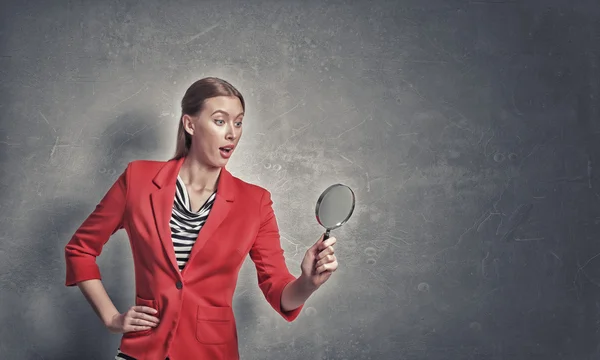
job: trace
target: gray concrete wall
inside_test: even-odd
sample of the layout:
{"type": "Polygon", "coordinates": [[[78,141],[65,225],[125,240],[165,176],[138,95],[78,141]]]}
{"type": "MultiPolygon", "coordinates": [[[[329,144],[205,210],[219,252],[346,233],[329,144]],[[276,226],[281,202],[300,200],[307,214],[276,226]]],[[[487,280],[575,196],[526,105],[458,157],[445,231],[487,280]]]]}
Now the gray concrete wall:
{"type": "MultiPolygon", "coordinates": [[[[111,359],[120,339],[105,330],[77,288],[64,287],[64,245],[131,159],[166,159],[172,156],[181,96],[190,83],[205,76],[223,77],[239,88],[248,100],[244,136],[228,167],[233,174],[271,190],[289,267],[297,276],[303,252],[322,234],[312,211],[320,192],[335,181],[350,185],[357,194],[356,212],[348,224],[335,232],[340,267],[328,283],[312,297],[298,320],[288,325],[268,305],[257,287],[254,267],[249,258],[242,269],[234,302],[242,359],[594,359],[598,357],[600,254],[599,103],[599,4],[592,1],[456,1],[452,0],[352,1],[79,1],[4,1],[0,13],[0,353],[1,359],[111,359]]],[[[109,295],[122,312],[132,304],[134,296],[132,258],[124,231],[112,237],[98,260],[109,295]]]]}

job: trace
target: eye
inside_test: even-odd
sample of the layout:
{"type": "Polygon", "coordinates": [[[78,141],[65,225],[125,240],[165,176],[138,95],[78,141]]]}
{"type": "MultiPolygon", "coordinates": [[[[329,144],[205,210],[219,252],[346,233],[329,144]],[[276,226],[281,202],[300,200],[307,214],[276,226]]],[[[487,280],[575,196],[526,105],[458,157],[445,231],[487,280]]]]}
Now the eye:
{"type": "Polygon", "coordinates": [[[242,122],[241,121],[236,123],[238,127],[241,127],[242,126],[242,122]]]}
{"type": "Polygon", "coordinates": [[[224,123],[224,120],[219,119],[215,119],[215,122],[218,122],[216,123],[221,122],[221,124],[224,123]]]}

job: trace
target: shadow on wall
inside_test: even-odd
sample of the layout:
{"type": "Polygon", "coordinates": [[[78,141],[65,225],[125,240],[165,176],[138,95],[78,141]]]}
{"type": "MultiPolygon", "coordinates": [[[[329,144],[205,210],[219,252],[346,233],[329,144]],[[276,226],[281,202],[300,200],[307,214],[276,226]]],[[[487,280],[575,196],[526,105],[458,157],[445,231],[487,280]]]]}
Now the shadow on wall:
{"type": "MultiPolygon", "coordinates": [[[[46,204],[41,204],[31,216],[35,221],[26,236],[31,242],[22,255],[23,272],[29,285],[26,308],[36,316],[29,325],[20,323],[29,328],[26,333],[33,334],[37,348],[32,344],[26,345],[30,350],[27,358],[38,358],[62,360],[75,359],[101,359],[114,358],[120,337],[119,335],[111,335],[101,322],[77,287],[65,288],[65,271],[64,248],[76,230],[92,211],[125,168],[128,162],[153,152],[159,140],[156,116],[138,112],[121,115],[102,134],[95,149],[91,151],[85,174],[64,174],[62,184],[72,190],[73,196],[52,199],[46,204]],[[42,273],[49,281],[35,281],[42,273]],[[90,196],[77,196],[89,192],[90,196]]],[[[135,288],[126,288],[125,284],[133,285],[132,263],[128,240],[124,230],[119,230],[109,241],[98,259],[105,287],[119,311],[123,312],[129,307],[135,288]],[[125,239],[123,244],[118,239],[125,239]]]]}

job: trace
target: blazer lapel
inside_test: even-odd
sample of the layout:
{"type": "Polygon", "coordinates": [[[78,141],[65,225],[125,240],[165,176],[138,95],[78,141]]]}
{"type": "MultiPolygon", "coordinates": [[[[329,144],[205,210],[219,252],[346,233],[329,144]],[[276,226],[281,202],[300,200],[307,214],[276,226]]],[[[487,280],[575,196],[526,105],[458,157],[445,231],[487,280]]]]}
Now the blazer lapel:
{"type": "Polygon", "coordinates": [[[217,184],[217,192],[216,197],[208,217],[205,223],[201,229],[195,243],[192,248],[188,262],[181,273],[176,260],[169,224],[176,190],[176,179],[185,158],[183,158],[168,161],[159,171],[153,180],[158,189],[151,193],[151,202],[157,229],[162,245],[163,249],[173,268],[179,276],[183,276],[196,255],[211,237],[219,226],[227,216],[235,198],[235,186],[233,177],[223,166],[220,173],[217,184]]]}
{"type": "Polygon", "coordinates": [[[159,236],[164,252],[176,273],[180,275],[179,267],[176,260],[174,248],[171,235],[170,222],[175,195],[176,187],[176,179],[184,159],[183,158],[168,161],[159,171],[153,180],[154,184],[159,188],[150,194],[154,218],[159,236]]]}
{"type": "Polygon", "coordinates": [[[235,197],[235,186],[232,175],[223,167],[221,170],[218,181],[216,197],[206,221],[200,230],[199,234],[193,246],[187,263],[182,272],[182,277],[186,272],[186,271],[193,262],[194,257],[199,253],[208,240],[212,237],[216,230],[228,215],[235,197]]]}

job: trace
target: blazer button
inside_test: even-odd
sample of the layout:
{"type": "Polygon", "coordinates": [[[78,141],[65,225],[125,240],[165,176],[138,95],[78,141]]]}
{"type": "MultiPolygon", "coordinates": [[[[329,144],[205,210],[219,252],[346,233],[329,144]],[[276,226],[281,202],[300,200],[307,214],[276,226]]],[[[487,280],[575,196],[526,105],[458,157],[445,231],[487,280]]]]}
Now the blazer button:
{"type": "Polygon", "coordinates": [[[182,282],[181,281],[177,281],[176,286],[177,289],[181,290],[183,286],[182,282]]]}

